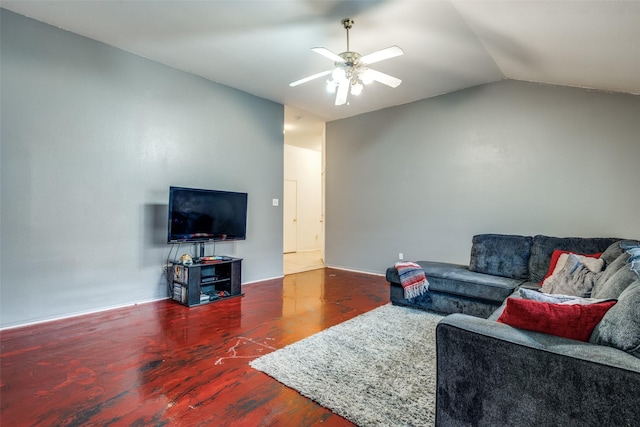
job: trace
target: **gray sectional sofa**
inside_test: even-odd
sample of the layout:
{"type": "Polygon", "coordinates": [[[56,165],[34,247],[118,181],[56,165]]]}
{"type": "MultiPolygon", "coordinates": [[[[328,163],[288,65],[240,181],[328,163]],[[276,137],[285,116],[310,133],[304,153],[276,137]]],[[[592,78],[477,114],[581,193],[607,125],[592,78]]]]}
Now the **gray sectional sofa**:
{"type": "MultiPolygon", "coordinates": [[[[490,290],[463,292],[463,286],[477,287],[485,283],[502,288],[485,276],[474,279],[479,274],[515,272],[515,264],[523,268],[525,256],[517,256],[509,260],[496,249],[504,241],[510,248],[523,247],[523,236],[482,235],[474,237],[470,267],[453,266],[448,272],[441,264],[423,263],[430,282],[442,284],[430,288],[430,293],[445,294],[417,301],[397,299],[395,303],[428,309],[443,308],[456,312],[442,319],[436,330],[437,372],[436,426],[640,426],[640,242],[616,239],[589,239],[537,236],[530,238],[531,248],[527,265],[528,273],[521,269],[513,280],[519,281],[509,299],[519,298],[523,288],[539,288],[539,283],[547,272],[553,249],[561,249],[583,254],[603,252],[604,270],[593,275],[592,298],[616,299],[617,303],[608,310],[585,342],[513,327],[496,321],[508,305],[507,300],[500,303],[490,290]],[[497,305],[496,309],[485,319],[486,310],[497,305]],[[453,297],[448,302],[444,284],[453,297]],[[479,311],[475,311],[479,304],[486,305],[479,311]]],[[[394,279],[388,270],[387,279],[394,279]]]]}
{"type": "Polygon", "coordinates": [[[499,308],[505,299],[521,286],[536,288],[548,270],[552,252],[557,249],[586,254],[602,252],[613,243],[621,239],[615,238],[563,238],[538,235],[533,237],[528,236],[493,234],[482,234],[473,237],[469,266],[464,265],[427,261],[416,261],[425,272],[429,283],[429,291],[417,298],[405,299],[397,271],[394,267],[389,267],[386,272],[386,278],[390,285],[390,299],[393,304],[434,311],[445,314],[460,313],[486,318],[499,308]]]}

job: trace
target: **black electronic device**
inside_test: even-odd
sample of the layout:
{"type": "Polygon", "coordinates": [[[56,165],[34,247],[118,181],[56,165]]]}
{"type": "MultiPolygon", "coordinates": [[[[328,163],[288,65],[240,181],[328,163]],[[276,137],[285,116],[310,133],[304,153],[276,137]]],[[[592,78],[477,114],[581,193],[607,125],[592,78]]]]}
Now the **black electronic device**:
{"type": "Polygon", "coordinates": [[[248,193],[178,187],[171,186],[169,194],[168,221],[168,243],[200,243],[212,241],[246,240],[247,206],[248,193]]]}

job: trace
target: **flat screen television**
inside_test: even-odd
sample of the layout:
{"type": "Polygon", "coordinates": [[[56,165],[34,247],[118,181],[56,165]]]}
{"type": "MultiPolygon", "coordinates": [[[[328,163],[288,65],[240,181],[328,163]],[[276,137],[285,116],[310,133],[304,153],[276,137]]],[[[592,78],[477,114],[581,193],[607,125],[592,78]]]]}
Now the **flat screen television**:
{"type": "Polygon", "coordinates": [[[175,243],[246,240],[247,201],[247,193],[200,189],[177,187],[171,186],[169,196],[168,219],[168,243],[175,243]]]}

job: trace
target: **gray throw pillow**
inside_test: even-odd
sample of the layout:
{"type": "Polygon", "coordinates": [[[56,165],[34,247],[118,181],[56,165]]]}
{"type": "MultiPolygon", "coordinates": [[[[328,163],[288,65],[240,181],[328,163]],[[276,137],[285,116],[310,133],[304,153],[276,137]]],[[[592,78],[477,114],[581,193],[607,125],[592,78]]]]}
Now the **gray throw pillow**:
{"type": "Polygon", "coordinates": [[[546,279],[541,289],[542,292],[550,294],[559,294],[575,296],[585,298],[590,297],[594,285],[600,274],[590,271],[586,266],[582,264],[577,256],[570,253],[563,268],[557,273],[546,279]]]}
{"type": "Polygon", "coordinates": [[[597,285],[593,289],[591,297],[595,298],[612,299],[617,299],[626,288],[633,282],[639,278],[631,267],[631,263],[626,263],[603,283],[597,282],[597,285]]]}
{"type": "Polygon", "coordinates": [[[620,242],[615,242],[606,249],[602,254],[600,258],[604,260],[606,265],[610,264],[614,261],[622,254],[626,251],[621,247],[620,242]]]}
{"type": "Polygon", "coordinates": [[[596,344],[610,346],[627,352],[636,357],[640,358],[640,278],[626,288],[619,297],[618,301],[605,315],[599,323],[594,329],[590,338],[589,342],[596,344]]]}
{"type": "Polygon", "coordinates": [[[599,298],[597,295],[599,294],[607,281],[615,274],[621,269],[628,268],[628,261],[631,256],[624,251],[622,251],[620,255],[612,262],[607,264],[604,271],[600,275],[597,280],[592,291],[592,296],[599,298]]]}

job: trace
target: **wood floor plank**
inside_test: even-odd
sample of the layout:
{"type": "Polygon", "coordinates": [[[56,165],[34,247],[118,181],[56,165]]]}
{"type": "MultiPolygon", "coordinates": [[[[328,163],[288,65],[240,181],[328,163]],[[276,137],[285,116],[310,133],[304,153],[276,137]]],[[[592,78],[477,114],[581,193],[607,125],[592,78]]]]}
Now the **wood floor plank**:
{"type": "Polygon", "coordinates": [[[197,426],[202,425],[231,426],[309,426],[321,423],[327,426],[352,426],[349,422],[247,365],[252,360],[389,302],[389,289],[384,277],[326,268],[243,286],[244,297],[188,308],[168,300],[3,331],[0,337],[0,424],[10,426],[121,426],[197,426]]]}

